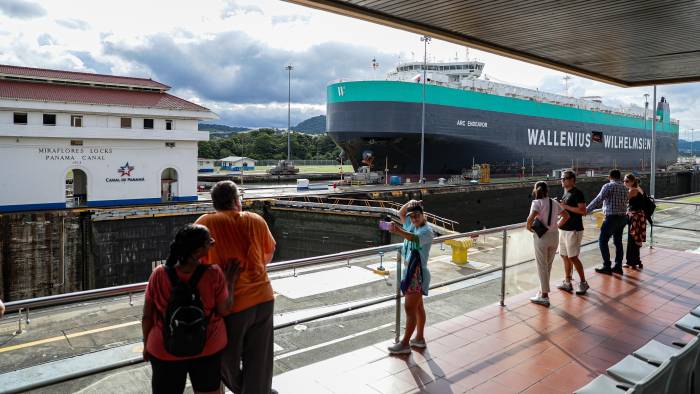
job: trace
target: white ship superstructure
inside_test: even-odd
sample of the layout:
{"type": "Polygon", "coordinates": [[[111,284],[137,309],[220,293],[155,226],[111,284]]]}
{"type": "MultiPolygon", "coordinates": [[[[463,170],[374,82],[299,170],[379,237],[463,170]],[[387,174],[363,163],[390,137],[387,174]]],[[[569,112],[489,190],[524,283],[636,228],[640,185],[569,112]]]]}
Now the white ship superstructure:
{"type": "MultiPolygon", "coordinates": [[[[515,98],[583,109],[611,114],[642,118],[651,119],[653,110],[649,109],[645,112],[644,108],[632,106],[628,107],[613,107],[605,105],[600,97],[584,98],[579,98],[510,85],[480,78],[486,65],[482,62],[476,61],[457,61],[453,62],[426,62],[426,80],[428,84],[515,98]]],[[[392,81],[415,82],[421,82],[424,67],[423,62],[403,62],[388,73],[386,79],[392,81]]],[[[678,120],[672,119],[672,123],[677,124],[678,120]]]]}

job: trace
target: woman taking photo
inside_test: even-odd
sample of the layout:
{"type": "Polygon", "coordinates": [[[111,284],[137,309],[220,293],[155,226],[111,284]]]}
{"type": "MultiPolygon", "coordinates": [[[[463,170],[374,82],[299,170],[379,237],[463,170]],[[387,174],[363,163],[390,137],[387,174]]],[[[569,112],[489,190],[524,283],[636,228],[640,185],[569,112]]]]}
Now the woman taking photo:
{"type": "Polygon", "coordinates": [[[643,190],[639,186],[639,179],[632,174],[626,174],[624,178],[624,184],[628,189],[628,198],[629,198],[627,211],[628,221],[628,229],[627,250],[626,255],[627,261],[624,267],[629,268],[644,268],[640,258],[640,249],[642,245],[646,240],[646,217],[644,211],[644,202],[645,198],[643,190]]]}
{"type": "Polygon", "coordinates": [[[423,301],[423,295],[427,296],[431,277],[427,265],[433,237],[433,233],[427,223],[422,206],[420,201],[411,200],[400,208],[399,214],[403,227],[392,225],[389,231],[404,238],[402,252],[404,263],[402,282],[405,298],[406,326],[403,340],[387,348],[391,354],[407,354],[411,352],[411,347],[420,348],[426,348],[424,333],[426,317],[423,301]],[[411,265],[411,257],[415,252],[420,259],[419,263],[411,265]],[[411,340],[414,330],[416,331],[416,338],[411,340]],[[414,268],[410,273],[408,268],[414,268]]]}
{"type": "Polygon", "coordinates": [[[552,265],[559,242],[558,227],[564,224],[569,218],[568,212],[562,209],[558,202],[548,197],[548,188],[546,182],[540,181],[535,184],[532,193],[533,200],[526,225],[527,230],[533,233],[533,237],[536,260],[541,289],[536,296],[530,298],[531,302],[548,307],[550,304],[548,294],[550,290],[550,276],[552,265]]]}
{"type": "Polygon", "coordinates": [[[217,265],[202,265],[199,260],[207,254],[210,247],[214,242],[207,228],[200,225],[187,225],[178,231],[165,264],[156,268],[151,275],[146,289],[142,325],[144,341],[144,359],[152,363],[152,393],[182,393],[185,388],[186,378],[188,373],[195,393],[218,393],[220,388],[220,353],[227,344],[226,330],[221,315],[226,312],[233,302],[233,288],[227,288],[226,283],[234,284],[239,266],[234,262],[225,265],[227,273],[226,278],[217,265]]]}

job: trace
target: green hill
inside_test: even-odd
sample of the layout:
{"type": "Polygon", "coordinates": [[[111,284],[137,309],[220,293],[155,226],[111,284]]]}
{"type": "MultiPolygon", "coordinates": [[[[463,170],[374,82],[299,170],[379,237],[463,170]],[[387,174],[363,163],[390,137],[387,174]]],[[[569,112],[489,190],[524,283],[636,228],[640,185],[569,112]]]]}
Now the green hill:
{"type": "Polygon", "coordinates": [[[292,130],[309,134],[322,134],[326,132],[326,115],[320,115],[305,120],[296,125],[292,127],[292,130]]]}

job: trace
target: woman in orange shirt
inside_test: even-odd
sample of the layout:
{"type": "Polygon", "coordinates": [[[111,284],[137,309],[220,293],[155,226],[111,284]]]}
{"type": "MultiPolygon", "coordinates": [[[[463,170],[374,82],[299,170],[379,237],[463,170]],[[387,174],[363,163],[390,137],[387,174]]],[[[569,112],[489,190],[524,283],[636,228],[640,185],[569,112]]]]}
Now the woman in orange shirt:
{"type": "MultiPolygon", "coordinates": [[[[150,276],[146,291],[142,325],[144,340],[144,359],[151,362],[153,371],[152,378],[152,389],[154,393],[180,393],[184,391],[187,375],[189,374],[194,391],[198,393],[219,393],[221,379],[220,375],[221,353],[227,343],[226,329],[221,316],[230,308],[233,302],[233,289],[239,266],[235,263],[226,264],[227,270],[226,277],[217,265],[199,267],[201,258],[207,255],[209,249],[214,242],[207,228],[201,225],[188,225],[179,230],[170,248],[170,253],[165,265],[157,267],[150,276]],[[194,286],[187,289],[197,295],[200,303],[196,304],[207,320],[202,327],[201,333],[206,329],[206,338],[200,333],[200,338],[204,340],[203,347],[195,355],[183,356],[181,350],[173,350],[181,346],[190,347],[187,351],[192,352],[191,343],[173,343],[180,339],[175,335],[164,331],[165,320],[173,320],[176,313],[172,311],[175,297],[171,297],[175,283],[177,291],[192,284],[189,280],[195,275],[199,277],[194,286]],[[175,280],[174,273],[179,281],[175,280]]],[[[178,325],[169,323],[165,328],[171,328],[178,325]]]]}

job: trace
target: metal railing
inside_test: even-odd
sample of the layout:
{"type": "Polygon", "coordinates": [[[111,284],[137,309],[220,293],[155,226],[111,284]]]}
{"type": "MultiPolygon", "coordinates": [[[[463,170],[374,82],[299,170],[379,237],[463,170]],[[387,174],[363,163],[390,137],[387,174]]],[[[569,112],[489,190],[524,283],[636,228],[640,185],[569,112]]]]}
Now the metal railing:
{"type": "MultiPolygon", "coordinates": [[[[402,207],[402,204],[393,201],[368,199],[359,199],[342,197],[322,196],[305,195],[303,196],[283,197],[277,198],[277,202],[282,201],[296,201],[308,203],[328,204],[342,206],[354,206],[366,208],[370,208],[393,209],[397,211],[402,207]]],[[[425,212],[426,220],[435,225],[451,231],[455,231],[455,225],[459,225],[459,222],[433,214],[429,212],[425,212]]]]}
{"type": "MultiPolygon", "coordinates": [[[[676,222],[681,223],[698,223],[698,221],[693,221],[692,218],[694,215],[698,215],[700,220],[700,203],[685,201],[675,201],[668,199],[656,199],[657,209],[653,217],[653,221],[649,225],[649,247],[653,249],[654,243],[654,229],[657,228],[672,230],[677,230],[695,232],[700,232],[700,228],[695,228],[677,225],[676,222]],[[670,224],[664,224],[663,217],[667,212],[664,205],[676,206],[683,211],[678,218],[674,218],[670,224]],[[692,207],[694,209],[687,209],[692,207]]],[[[680,197],[697,197],[700,193],[693,193],[680,197]]]]}

